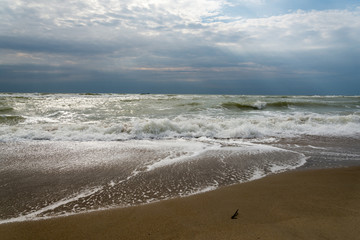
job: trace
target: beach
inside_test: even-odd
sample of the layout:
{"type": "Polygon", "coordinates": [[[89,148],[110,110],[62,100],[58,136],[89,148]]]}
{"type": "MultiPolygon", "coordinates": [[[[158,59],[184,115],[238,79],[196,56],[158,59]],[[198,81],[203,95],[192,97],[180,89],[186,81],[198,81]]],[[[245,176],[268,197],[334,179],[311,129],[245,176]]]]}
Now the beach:
{"type": "Polygon", "coordinates": [[[354,225],[359,219],[360,111],[359,96],[278,96],[222,95],[108,94],[71,94],[3,93],[0,98],[0,239],[232,239],[307,239],[326,238],[353,239],[354,225]],[[230,218],[238,208],[238,219],[230,218]]]}
{"type": "Polygon", "coordinates": [[[0,234],[2,239],[168,239],[356,239],[360,234],[358,226],[360,219],[360,167],[343,168],[316,170],[294,171],[273,175],[254,181],[220,188],[216,190],[187,197],[167,200],[139,206],[106,210],[44,220],[4,224],[0,225],[0,234]],[[237,219],[230,218],[239,209],[237,219]]]}

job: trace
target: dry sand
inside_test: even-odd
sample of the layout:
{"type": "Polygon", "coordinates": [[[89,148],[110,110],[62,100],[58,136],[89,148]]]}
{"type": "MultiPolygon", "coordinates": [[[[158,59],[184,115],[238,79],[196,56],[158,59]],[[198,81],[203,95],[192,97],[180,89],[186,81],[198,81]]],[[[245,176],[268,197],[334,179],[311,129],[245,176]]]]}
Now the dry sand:
{"type": "Polygon", "coordinates": [[[360,167],[338,169],[297,171],[274,175],[252,182],[225,187],[212,192],[135,207],[95,212],[47,220],[6,224],[0,225],[0,239],[150,239],[287,239],[360,239],[360,167]],[[230,218],[238,208],[239,214],[236,220],[230,218]]]}

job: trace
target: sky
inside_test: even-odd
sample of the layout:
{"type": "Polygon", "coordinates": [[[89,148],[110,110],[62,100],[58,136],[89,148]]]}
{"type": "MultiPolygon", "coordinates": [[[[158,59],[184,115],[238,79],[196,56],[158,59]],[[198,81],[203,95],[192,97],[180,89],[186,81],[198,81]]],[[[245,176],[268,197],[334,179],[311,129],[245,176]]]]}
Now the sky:
{"type": "Polygon", "coordinates": [[[360,2],[356,0],[181,0],[174,1],[160,0],[32,0],[0,0],[0,92],[79,92],[223,94],[342,95],[360,95],[360,2]]]}

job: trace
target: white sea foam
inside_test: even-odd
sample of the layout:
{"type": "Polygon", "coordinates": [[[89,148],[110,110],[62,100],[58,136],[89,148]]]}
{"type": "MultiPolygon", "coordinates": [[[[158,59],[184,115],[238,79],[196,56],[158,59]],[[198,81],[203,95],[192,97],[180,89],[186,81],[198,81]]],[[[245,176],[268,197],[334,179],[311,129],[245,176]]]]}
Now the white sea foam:
{"type": "Polygon", "coordinates": [[[248,116],[241,118],[228,118],[209,116],[180,116],[173,119],[167,118],[154,119],[132,118],[131,121],[123,122],[106,123],[102,122],[68,123],[50,123],[50,121],[38,121],[32,124],[8,125],[0,125],[0,141],[42,140],[65,141],[112,141],[116,140],[176,138],[182,137],[189,138],[196,138],[204,136],[210,138],[241,138],[245,139],[252,138],[290,137],[302,135],[337,136],[351,136],[355,137],[360,135],[360,116],[355,114],[344,116],[326,116],[313,113],[298,113],[289,115],[259,116],[248,116]]]}
{"type": "Polygon", "coordinates": [[[212,185],[196,190],[186,195],[187,196],[189,196],[203,193],[215,190],[219,187],[215,184],[213,185],[212,185]]]}
{"type": "Polygon", "coordinates": [[[41,214],[51,210],[57,209],[56,208],[66,204],[77,200],[91,195],[101,190],[103,188],[101,187],[97,187],[95,188],[87,189],[71,197],[65,198],[49,205],[36,211],[34,211],[18,217],[7,219],[1,220],[0,218],[0,224],[18,222],[34,220],[39,220],[54,217],[52,216],[48,217],[44,216],[41,216],[41,214]]]}
{"type": "Polygon", "coordinates": [[[290,96],[286,97],[266,96],[241,96],[177,95],[114,95],[106,94],[98,95],[52,94],[45,95],[37,94],[0,94],[3,98],[0,107],[10,109],[5,120],[0,120],[0,141],[44,140],[59,141],[105,141],[160,138],[196,138],[204,136],[210,138],[268,138],[289,137],[301,135],[338,136],[360,136],[360,124],[359,97],[320,97],[290,96]]]}
{"type": "Polygon", "coordinates": [[[271,168],[270,169],[272,173],[278,173],[286,171],[295,169],[300,167],[304,165],[304,164],[308,161],[306,160],[310,158],[308,157],[303,154],[301,154],[301,156],[299,160],[296,164],[292,165],[284,164],[272,164],[271,168]]]}
{"type": "MultiPolygon", "coordinates": [[[[131,186],[134,179],[137,184],[137,188],[145,190],[139,195],[135,189],[130,197],[131,203],[127,202],[122,205],[151,202],[176,196],[185,196],[215,190],[219,185],[229,181],[233,183],[258,179],[268,174],[287,170],[300,166],[305,161],[300,154],[276,147],[252,143],[241,140],[226,140],[206,138],[202,137],[196,140],[158,140],[154,141],[146,140],[139,140],[120,142],[92,142],[78,143],[64,142],[53,144],[48,142],[26,143],[22,144],[29,145],[28,150],[33,149],[40,162],[38,163],[33,161],[23,162],[19,166],[11,165],[7,166],[20,170],[34,170],[39,171],[43,169],[47,172],[54,172],[70,170],[82,169],[88,167],[101,169],[106,164],[116,163],[120,166],[127,161],[134,162],[133,167],[121,180],[112,178],[102,186],[81,191],[76,195],[64,198],[36,211],[27,213],[22,216],[0,221],[0,223],[42,219],[48,217],[47,212],[62,206],[93,195],[92,200],[103,193],[112,198],[113,191],[120,185],[121,189],[127,185],[131,186]],[[214,166],[223,167],[222,171],[216,167],[207,169],[214,174],[200,179],[196,179],[196,169],[190,169],[186,171],[194,171],[195,175],[190,185],[178,186],[174,188],[170,181],[167,187],[168,191],[164,191],[161,196],[153,197],[149,196],[146,200],[146,195],[152,191],[153,185],[149,188],[143,180],[149,174],[153,174],[155,170],[160,170],[157,174],[162,174],[161,169],[176,164],[181,164],[185,161],[209,161],[222,162],[214,166]],[[228,172],[227,163],[237,167],[236,171],[228,172]],[[278,162],[270,166],[270,171],[264,171],[273,160],[278,162]],[[65,158],[59,159],[58,146],[65,158]],[[244,161],[244,165],[237,165],[236,161],[244,161]],[[71,157],[73,150],[78,159],[71,157]],[[54,150],[56,159],[51,156],[54,150]],[[104,190],[111,188],[110,193],[104,190]],[[138,196],[145,197],[143,201],[138,196]],[[285,155],[281,153],[295,153],[285,155]],[[50,149],[49,146],[57,146],[50,149]],[[147,153],[143,156],[141,152],[147,153]]],[[[109,208],[115,206],[111,204],[102,206],[98,209],[109,208]]],[[[10,146],[5,155],[14,153],[10,146]]],[[[71,215],[77,211],[68,211],[64,215],[71,215]]],[[[84,211],[93,211],[92,204],[84,211]]],[[[32,156],[31,151],[25,151],[28,157],[32,156]]],[[[16,148],[18,144],[8,144],[8,145],[16,148]]],[[[159,184],[166,186],[166,183],[160,181],[159,184]]],[[[132,192],[132,188],[127,191],[127,195],[132,192]]],[[[111,165],[104,169],[112,168],[111,165]]]]}
{"type": "Polygon", "coordinates": [[[180,155],[178,151],[172,153],[167,157],[156,162],[150,164],[146,166],[146,171],[151,171],[157,168],[168,166],[174,164],[192,160],[196,157],[207,151],[219,149],[221,146],[217,144],[213,145],[214,144],[210,145],[202,142],[196,142],[194,141],[190,142],[190,147],[188,141],[181,141],[186,144],[187,150],[185,147],[184,150],[186,149],[186,152],[182,152],[180,155]]]}
{"type": "Polygon", "coordinates": [[[262,170],[261,170],[258,168],[256,168],[253,172],[251,178],[250,176],[249,181],[252,181],[260,179],[266,176],[266,173],[262,170]]]}
{"type": "MultiPolygon", "coordinates": [[[[3,148],[1,154],[4,159],[18,158],[22,159],[32,159],[25,161],[9,161],[6,166],[0,163],[0,167],[4,170],[23,170],[50,171],[63,172],[80,169],[87,169],[102,166],[110,166],[122,163],[139,161],[142,164],[146,164],[147,172],[160,167],[191,159],[200,154],[209,150],[220,148],[220,144],[215,142],[207,141],[199,141],[191,140],[178,139],[174,140],[135,140],[120,142],[68,142],[56,142],[56,145],[49,141],[24,142],[22,146],[27,148],[26,152],[18,152],[16,144],[9,145],[3,148]]],[[[132,175],[135,175],[143,170],[135,169],[132,175]]]]}

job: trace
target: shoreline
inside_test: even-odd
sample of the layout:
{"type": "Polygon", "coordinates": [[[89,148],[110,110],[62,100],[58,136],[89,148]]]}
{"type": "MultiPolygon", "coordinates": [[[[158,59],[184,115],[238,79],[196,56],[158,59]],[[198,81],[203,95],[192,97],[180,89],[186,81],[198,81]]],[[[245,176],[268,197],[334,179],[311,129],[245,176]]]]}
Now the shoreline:
{"type": "Polygon", "coordinates": [[[334,239],[354,239],[360,235],[360,230],[357,225],[360,220],[360,167],[348,167],[331,169],[290,171],[272,175],[256,180],[224,187],[212,191],[180,198],[170,199],[138,206],[97,211],[42,220],[10,223],[0,224],[0,235],[4,239],[317,239],[321,238],[334,239]],[[230,219],[238,208],[239,212],[237,219],[230,219]]]}

